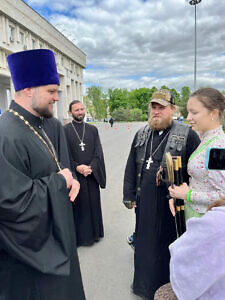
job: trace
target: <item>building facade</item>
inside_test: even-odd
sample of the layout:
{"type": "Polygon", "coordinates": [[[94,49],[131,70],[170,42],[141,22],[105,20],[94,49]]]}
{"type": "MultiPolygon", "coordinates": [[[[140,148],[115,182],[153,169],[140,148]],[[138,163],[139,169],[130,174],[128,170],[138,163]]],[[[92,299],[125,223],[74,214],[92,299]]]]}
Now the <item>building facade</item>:
{"type": "Polygon", "coordinates": [[[52,50],[55,54],[58,72],[60,80],[59,95],[60,99],[55,106],[55,116],[59,118],[62,122],[68,121],[68,106],[71,101],[76,99],[82,101],[83,70],[86,66],[86,55],[68,39],[53,26],[43,18],[29,6],[21,0],[1,0],[0,3],[0,114],[4,112],[8,107],[10,102],[14,95],[14,90],[7,63],[6,57],[11,53],[26,50],[43,48],[52,50]]]}

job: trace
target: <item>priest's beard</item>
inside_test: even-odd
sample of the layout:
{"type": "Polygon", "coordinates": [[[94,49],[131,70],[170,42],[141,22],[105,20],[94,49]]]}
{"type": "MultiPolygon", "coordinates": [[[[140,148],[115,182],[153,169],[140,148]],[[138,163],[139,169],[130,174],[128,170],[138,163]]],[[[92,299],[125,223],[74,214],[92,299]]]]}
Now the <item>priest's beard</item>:
{"type": "Polygon", "coordinates": [[[49,107],[50,103],[49,103],[42,107],[40,107],[39,101],[37,99],[36,93],[31,100],[31,104],[30,104],[32,109],[36,112],[42,117],[46,118],[50,118],[53,117],[53,111],[51,111],[49,107]]]}
{"type": "Polygon", "coordinates": [[[79,122],[79,123],[83,122],[85,115],[86,114],[80,115],[76,115],[72,113],[72,116],[75,122],[79,122]]]}
{"type": "Polygon", "coordinates": [[[34,111],[35,110],[41,117],[48,118],[49,118],[53,117],[53,113],[47,108],[49,107],[45,107],[39,108],[41,107],[32,107],[34,111]]]}
{"type": "Polygon", "coordinates": [[[172,119],[171,118],[165,119],[155,119],[151,116],[149,116],[148,123],[151,129],[158,130],[163,130],[171,126],[172,122],[172,119]]]}

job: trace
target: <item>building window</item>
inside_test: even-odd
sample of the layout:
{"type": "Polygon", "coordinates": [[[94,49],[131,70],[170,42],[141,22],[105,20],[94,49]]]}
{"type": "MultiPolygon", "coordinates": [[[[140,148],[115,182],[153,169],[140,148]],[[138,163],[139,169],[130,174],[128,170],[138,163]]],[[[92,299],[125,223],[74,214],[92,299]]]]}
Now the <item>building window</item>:
{"type": "Polygon", "coordinates": [[[61,66],[63,66],[64,62],[64,60],[62,56],[61,58],[61,66]]]}
{"type": "Polygon", "coordinates": [[[22,32],[20,32],[20,43],[23,44],[24,44],[24,33],[22,32]]]}
{"type": "Polygon", "coordinates": [[[9,36],[10,42],[14,42],[15,38],[15,27],[14,27],[10,25],[9,28],[9,36]]]}
{"type": "Polygon", "coordinates": [[[35,39],[32,39],[32,49],[35,49],[36,43],[35,39]]]}
{"type": "Polygon", "coordinates": [[[39,48],[42,49],[43,48],[43,44],[41,43],[39,43],[39,48]]]}

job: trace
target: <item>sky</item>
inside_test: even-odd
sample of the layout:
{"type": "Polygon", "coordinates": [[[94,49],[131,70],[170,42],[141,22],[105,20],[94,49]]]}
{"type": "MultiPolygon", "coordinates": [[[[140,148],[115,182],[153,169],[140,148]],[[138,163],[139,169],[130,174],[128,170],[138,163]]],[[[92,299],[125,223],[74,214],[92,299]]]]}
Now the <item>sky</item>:
{"type": "MultiPolygon", "coordinates": [[[[129,90],[144,87],[151,88],[155,85],[158,89],[163,85],[180,91],[183,86],[189,86],[193,92],[194,86],[194,60],[195,30],[195,7],[186,0],[50,0],[23,0],[65,35],[87,55],[87,66],[84,72],[84,89],[93,84],[102,87],[105,91],[109,88],[125,88],[129,90]]],[[[197,88],[208,86],[224,91],[225,87],[225,0],[203,0],[196,6],[197,18],[197,88]]]]}

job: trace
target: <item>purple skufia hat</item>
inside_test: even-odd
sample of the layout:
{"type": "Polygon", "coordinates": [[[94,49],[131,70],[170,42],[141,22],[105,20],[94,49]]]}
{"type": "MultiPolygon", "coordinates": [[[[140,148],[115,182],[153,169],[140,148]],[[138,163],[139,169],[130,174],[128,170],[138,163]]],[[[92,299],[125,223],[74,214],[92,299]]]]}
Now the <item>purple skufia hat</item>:
{"type": "Polygon", "coordinates": [[[50,50],[46,49],[34,49],[36,50],[31,50],[14,53],[8,56],[7,59],[15,91],[19,91],[25,88],[34,87],[52,84],[56,84],[59,85],[60,83],[57,71],[54,53],[50,50]]]}

